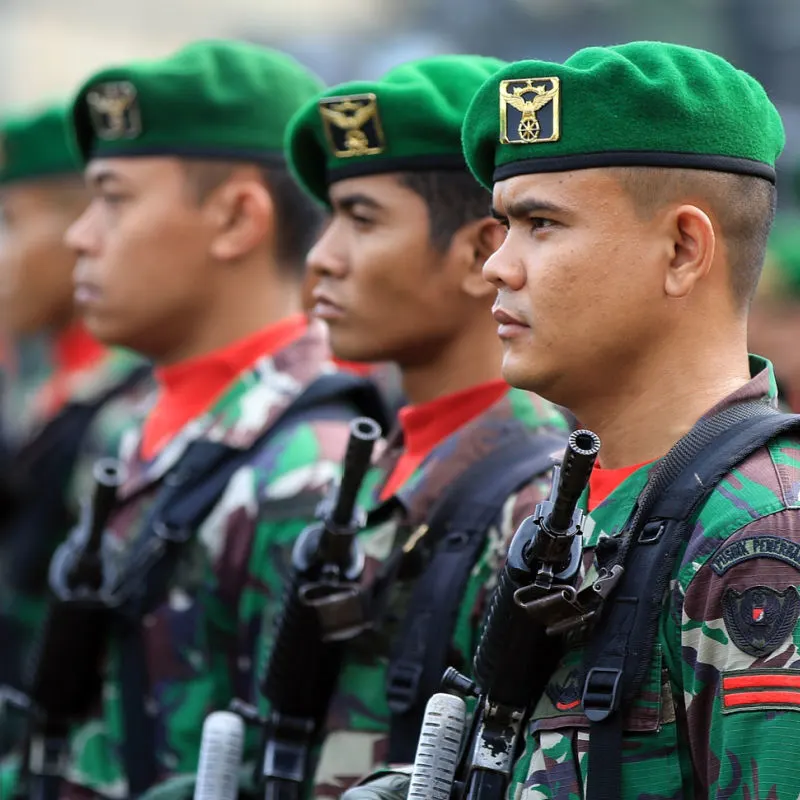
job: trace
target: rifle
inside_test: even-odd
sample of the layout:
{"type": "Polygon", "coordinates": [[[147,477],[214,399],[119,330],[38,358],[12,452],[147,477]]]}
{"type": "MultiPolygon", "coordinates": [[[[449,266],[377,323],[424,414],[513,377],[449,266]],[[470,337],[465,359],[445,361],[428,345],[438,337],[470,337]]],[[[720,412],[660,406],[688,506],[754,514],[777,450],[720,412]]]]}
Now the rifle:
{"type": "Polygon", "coordinates": [[[379,424],[366,416],[352,420],[341,480],[333,497],[323,502],[318,510],[318,521],[305,529],[296,542],[292,554],[292,570],[261,690],[270,705],[269,718],[260,721],[254,709],[238,701],[231,704],[231,710],[251,722],[258,722],[264,726],[263,757],[257,781],[264,786],[266,800],[299,800],[308,775],[310,754],[336,684],[345,643],[365,630],[369,623],[359,583],[366,559],[355,535],[365,524],[365,516],[356,506],[356,499],[370,464],[373,448],[382,433],[379,424]]]}
{"type": "Polygon", "coordinates": [[[108,591],[115,578],[104,565],[102,549],[105,530],[115,505],[118,489],[125,477],[122,464],[114,459],[100,459],[94,464],[93,473],[95,484],[91,501],[84,504],[78,529],[58,550],[51,565],[50,584],[54,596],[40,637],[32,653],[29,679],[25,686],[29,724],[21,779],[16,796],[33,800],[53,800],[58,797],[63,757],[69,725],[87,715],[98,698],[102,684],[102,664],[105,651],[111,608],[108,591]]]}
{"type": "Polygon", "coordinates": [[[524,724],[534,702],[541,694],[562,653],[556,637],[566,629],[565,621],[553,613],[554,599],[570,601],[577,595],[571,583],[580,568],[584,514],[576,506],[588,483],[601,443],[593,432],[581,429],[571,434],[561,466],[555,468],[551,498],[538,504],[533,515],[524,520],[514,537],[492,601],[473,664],[475,683],[452,668],[446,671],[442,684],[451,693],[432,696],[417,751],[408,800],[422,798],[500,800],[505,797],[513,766],[519,754],[524,724]],[[460,747],[465,725],[465,697],[479,698],[465,745],[460,747]]]}

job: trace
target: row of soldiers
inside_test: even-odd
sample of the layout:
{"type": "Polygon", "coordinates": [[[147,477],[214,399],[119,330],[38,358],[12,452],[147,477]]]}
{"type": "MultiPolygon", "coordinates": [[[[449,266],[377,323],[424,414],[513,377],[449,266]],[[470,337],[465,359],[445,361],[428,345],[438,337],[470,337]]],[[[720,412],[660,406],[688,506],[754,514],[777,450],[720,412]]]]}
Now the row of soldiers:
{"type": "MultiPolygon", "coordinates": [[[[65,106],[8,119],[2,129],[3,262],[14,270],[4,325],[15,335],[58,330],[53,374],[8,421],[17,431],[6,475],[11,497],[0,543],[4,762],[0,768],[0,797],[184,798],[193,793],[204,718],[234,701],[249,710],[239,795],[333,798],[405,798],[425,705],[448,665],[468,672],[514,531],[551,493],[552,469],[576,420],[599,434],[603,449],[583,497],[582,556],[571,579],[580,598],[559,619],[559,657],[530,706],[507,796],[517,798],[790,797],[798,791],[794,763],[776,756],[797,729],[800,447],[789,417],[774,415],[786,429],[709,480],[663,592],[643,678],[622,702],[622,731],[615,747],[598,756],[587,686],[596,620],[610,618],[628,550],[629,523],[669,452],[697,423],[741,407],[769,409],[778,402],[771,363],[747,353],[747,322],[775,210],[775,163],[784,143],[780,117],[759,83],[717,56],[687,47],[648,42],[579,51],[563,64],[448,55],[402,64],[378,79],[325,88],[307,69],[283,53],[233,41],[202,41],[164,58],[109,67],[89,77],[65,106]],[[336,488],[354,418],[377,419],[384,434],[356,498],[360,556],[345,646],[298,757],[296,727],[276,722],[261,682],[277,658],[302,675],[314,641],[281,654],[273,647],[300,537],[336,488]],[[128,590],[116,593],[92,703],[48,746],[26,701],[29,661],[69,554],[85,544],[86,528],[72,527],[100,456],[116,455],[115,501],[103,526],[102,569],[128,590]],[[621,766],[617,788],[591,780],[601,760],[621,766]],[[263,753],[295,753],[294,772],[263,753]]],[[[56,668],[70,674],[73,653],[66,650],[56,668]]]]}

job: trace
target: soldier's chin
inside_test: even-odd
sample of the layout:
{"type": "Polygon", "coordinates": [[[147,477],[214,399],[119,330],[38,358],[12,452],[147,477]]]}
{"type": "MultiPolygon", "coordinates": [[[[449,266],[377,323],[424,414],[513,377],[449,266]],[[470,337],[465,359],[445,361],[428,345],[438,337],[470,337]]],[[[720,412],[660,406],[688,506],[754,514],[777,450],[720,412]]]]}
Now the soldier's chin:
{"type": "Polygon", "coordinates": [[[353,336],[348,333],[344,334],[331,327],[329,340],[332,352],[337,360],[359,363],[370,363],[385,360],[382,350],[374,346],[374,343],[369,341],[369,333],[362,336],[353,336]]]}

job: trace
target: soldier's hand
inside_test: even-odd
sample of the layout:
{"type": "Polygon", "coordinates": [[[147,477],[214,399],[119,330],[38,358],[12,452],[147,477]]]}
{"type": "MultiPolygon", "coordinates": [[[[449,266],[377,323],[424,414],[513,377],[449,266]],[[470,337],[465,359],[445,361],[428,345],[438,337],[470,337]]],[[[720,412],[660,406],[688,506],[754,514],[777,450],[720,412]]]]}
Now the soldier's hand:
{"type": "Polygon", "coordinates": [[[406,800],[411,777],[410,774],[394,772],[382,774],[366,783],[352,788],[342,794],[341,800],[406,800]]]}

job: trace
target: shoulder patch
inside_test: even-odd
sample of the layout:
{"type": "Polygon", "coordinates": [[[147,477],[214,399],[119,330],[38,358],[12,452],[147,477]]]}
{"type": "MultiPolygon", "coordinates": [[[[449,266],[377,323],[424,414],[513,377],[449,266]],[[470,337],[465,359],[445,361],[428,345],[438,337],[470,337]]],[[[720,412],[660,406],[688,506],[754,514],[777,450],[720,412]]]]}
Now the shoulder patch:
{"type": "Polygon", "coordinates": [[[710,561],[710,565],[713,571],[720,576],[733,567],[745,561],[755,558],[773,558],[789,564],[800,570],[800,545],[786,538],[772,535],[754,535],[724,545],[710,561]]]}
{"type": "Polygon", "coordinates": [[[757,658],[763,657],[773,652],[790,634],[800,616],[800,598],[795,587],[789,587],[781,592],[766,586],[753,586],[740,593],[731,587],[726,590],[722,599],[723,616],[726,628],[735,645],[742,651],[757,658]]]}

